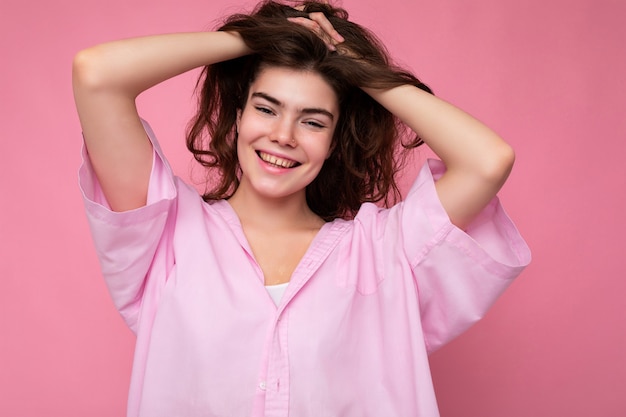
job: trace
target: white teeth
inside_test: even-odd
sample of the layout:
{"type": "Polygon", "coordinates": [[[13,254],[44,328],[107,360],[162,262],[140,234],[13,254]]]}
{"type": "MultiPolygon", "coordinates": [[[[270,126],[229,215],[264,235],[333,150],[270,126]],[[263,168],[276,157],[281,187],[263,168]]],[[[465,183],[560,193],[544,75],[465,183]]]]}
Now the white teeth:
{"type": "Polygon", "coordinates": [[[270,164],[285,168],[290,168],[296,165],[298,162],[290,160],[287,159],[279,158],[273,155],[268,154],[264,152],[257,152],[262,160],[270,164]]]}

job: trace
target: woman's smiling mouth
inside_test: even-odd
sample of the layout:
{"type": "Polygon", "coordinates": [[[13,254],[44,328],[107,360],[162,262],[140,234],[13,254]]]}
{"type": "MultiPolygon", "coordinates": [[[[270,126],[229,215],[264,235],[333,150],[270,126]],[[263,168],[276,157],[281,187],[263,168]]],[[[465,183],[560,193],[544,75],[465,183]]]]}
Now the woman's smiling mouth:
{"type": "Polygon", "coordinates": [[[256,151],[257,155],[265,162],[271,165],[282,168],[292,168],[301,164],[299,162],[288,159],[281,158],[261,151],[256,151]]]}

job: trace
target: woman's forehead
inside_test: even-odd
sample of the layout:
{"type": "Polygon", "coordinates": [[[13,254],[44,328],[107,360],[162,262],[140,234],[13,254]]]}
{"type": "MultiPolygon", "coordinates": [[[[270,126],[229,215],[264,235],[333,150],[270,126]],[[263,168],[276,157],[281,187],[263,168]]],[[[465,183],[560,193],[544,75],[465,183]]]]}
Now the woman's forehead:
{"type": "Polygon", "coordinates": [[[311,107],[324,108],[334,114],[338,113],[339,108],[337,95],[331,85],[318,73],[308,70],[300,70],[282,67],[264,67],[249,87],[248,99],[255,97],[265,98],[269,97],[281,105],[290,107],[307,108],[311,107]]]}

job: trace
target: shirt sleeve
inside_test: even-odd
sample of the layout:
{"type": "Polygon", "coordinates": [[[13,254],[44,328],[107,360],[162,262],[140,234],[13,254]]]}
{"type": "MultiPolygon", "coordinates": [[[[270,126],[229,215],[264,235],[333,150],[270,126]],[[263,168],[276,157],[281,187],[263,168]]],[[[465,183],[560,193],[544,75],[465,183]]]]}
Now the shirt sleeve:
{"type": "MultiPolygon", "coordinates": [[[[151,270],[157,267],[154,263],[155,254],[163,244],[163,237],[166,233],[168,223],[175,215],[177,193],[174,178],[170,167],[163,155],[152,130],[147,123],[143,122],[147,134],[153,146],[153,163],[150,177],[147,204],[137,209],[123,212],[115,212],[111,210],[92,167],[86,148],[83,145],[83,162],[79,171],[79,185],[81,190],[87,217],[103,276],[116,307],[130,328],[135,331],[142,299],[146,286],[146,278],[151,270]]],[[[172,266],[157,265],[162,270],[172,266]]]]}
{"type": "Polygon", "coordinates": [[[405,200],[396,207],[402,246],[411,268],[417,287],[422,325],[427,346],[431,352],[457,336],[482,317],[499,296],[530,261],[530,251],[517,229],[505,212],[496,196],[464,231],[452,224],[437,195],[434,183],[446,170],[442,161],[430,160],[423,167],[405,200]]]}

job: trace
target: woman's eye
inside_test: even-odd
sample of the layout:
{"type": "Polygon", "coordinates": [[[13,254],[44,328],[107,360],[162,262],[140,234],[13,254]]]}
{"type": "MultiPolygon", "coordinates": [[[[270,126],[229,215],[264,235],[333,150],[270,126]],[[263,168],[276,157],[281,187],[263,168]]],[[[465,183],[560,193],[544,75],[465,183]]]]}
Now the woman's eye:
{"type": "Polygon", "coordinates": [[[326,127],[322,124],[318,122],[314,121],[306,121],[308,122],[304,122],[308,125],[315,128],[323,128],[326,127]]]}
{"type": "Polygon", "coordinates": [[[273,111],[271,109],[264,107],[257,106],[256,109],[258,111],[262,113],[269,114],[273,114],[273,111]]]}

